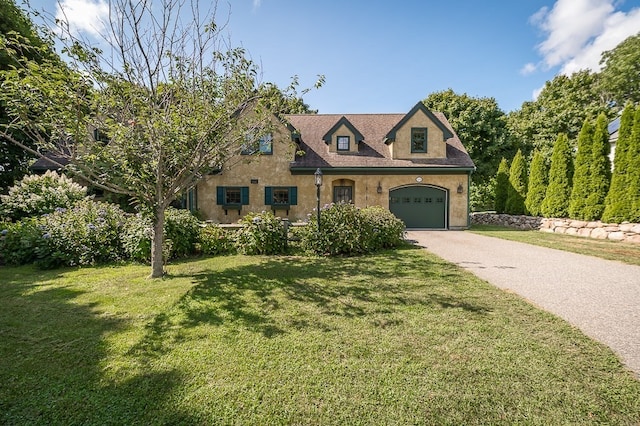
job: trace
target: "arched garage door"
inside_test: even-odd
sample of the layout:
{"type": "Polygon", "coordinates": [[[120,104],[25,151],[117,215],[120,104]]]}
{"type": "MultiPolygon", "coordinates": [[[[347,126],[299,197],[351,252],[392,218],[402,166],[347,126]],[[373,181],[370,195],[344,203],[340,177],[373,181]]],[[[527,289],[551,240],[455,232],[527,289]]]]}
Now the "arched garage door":
{"type": "Polygon", "coordinates": [[[447,228],[447,194],[446,190],[434,187],[426,186],[409,186],[390,191],[390,211],[404,222],[407,228],[420,228],[443,229],[447,228]]]}

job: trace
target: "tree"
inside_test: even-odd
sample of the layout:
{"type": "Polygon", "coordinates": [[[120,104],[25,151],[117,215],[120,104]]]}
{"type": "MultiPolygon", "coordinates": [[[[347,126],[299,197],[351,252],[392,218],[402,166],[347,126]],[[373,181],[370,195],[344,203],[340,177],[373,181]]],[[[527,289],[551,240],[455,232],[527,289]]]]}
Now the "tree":
{"type": "Polygon", "coordinates": [[[591,155],[591,159],[589,167],[589,194],[587,198],[584,213],[587,220],[596,220],[601,218],[605,207],[605,199],[609,189],[611,174],[611,166],[609,158],[609,153],[610,149],[608,127],[608,120],[604,114],[600,114],[597,118],[592,141],[591,155]]]}
{"type": "Polygon", "coordinates": [[[627,101],[636,104],[640,103],[640,33],[626,39],[613,49],[603,53],[600,63],[603,67],[601,74],[601,87],[607,99],[612,101],[616,110],[621,110],[627,101]]]}
{"type": "Polygon", "coordinates": [[[509,172],[509,180],[508,195],[506,205],[506,212],[512,214],[526,214],[527,212],[524,201],[526,197],[527,185],[527,171],[524,157],[520,149],[518,150],[512,162],[509,172]]]}
{"type": "Polygon", "coordinates": [[[541,208],[541,212],[544,217],[567,217],[569,210],[569,200],[572,190],[573,162],[567,134],[559,134],[555,143],[552,156],[547,189],[545,195],[541,208]]]}
{"type": "Polygon", "coordinates": [[[628,191],[629,187],[628,176],[630,172],[629,165],[631,159],[629,155],[634,121],[635,107],[630,103],[628,103],[621,116],[615,152],[614,165],[610,188],[605,201],[605,209],[602,217],[602,221],[619,223],[628,220],[631,215],[632,201],[629,196],[628,191]]]}
{"type": "Polygon", "coordinates": [[[507,160],[503,157],[500,162],[496,176],[495,197],[495,209],[497,213],[505,213],[506,209],[506,205],[509,189],[509,166],[507,160]]]}
{"type": "Polygon", "coordinates": [[[207,12],[201,11],[197,0],[165,0],[161,6],[147,1],[112,0],[110,4],[110,21],[104,39],[111,43],[105,53],[74,37],[63,23],[57,30],[68,54],[70,72],[63,73],[46,59],[40,64],[15,54],[20,66],[5,73],[5,89],[1,95],[13,121],[4,127],[3,135],[25,149],[30,148],[11,138],[10,131],[19,124],[40,147],[70,160],[73,173],[96,186],[111,192],[131,196],[153,218],[151,277],[163,276],[163,229],[165,210],[176,197],[193,186],[202,176],[221,167],[228,157],[238,151],[248,135],[258,136],[270,130],[274,115],[263,107],[266,102],[260,96],[256,65],[246,58],[244,50],[237,48],[223,48],[221,30],[215,23],[215,5],[207,12]],[[194,12],[191,22],[185,18],[184,9],[194,12]]]}
{"type": "Polygon", "coordinates": [[[599,85],[599,75],[588,71],[580,71],[569,76],[559,75],[552,80],[547,82],[538,97],[535,101],[523,103],[522,108],[509,114],[507,118],[507,126],[511,135],[526,155],[534,150],[539,150],[545,158],[549,158],[558,134],[562,133],[567,134],[570,142],[576,138],[585,119],[607,111],[607,104],[602,97],[598,89],[599,85]]]}
{"type": "Polygon", "coordinates": [[[590,171],[592,157],[593,131],[590,119],[586,119],[583,124],[582,128],[578,137],[578,147],[575,164],[575,171],[573,179],[573,186],[570,199],[569,210],[569,217],[577,219],[586,219],[585,211],[586,201],[590,193],[591,188],[590,171]]]}
{"type": "Polygon", "coordinates": [[[636,106],[632,133],[629,147],[628,158],[630,159],[629,164],[629,171],[627,179],[628,189],[628,196],[631,201],[631,211],[628,220],[635,223],[640,222],[640,106],[636,106]]]}
{"type": "Polygon", "coordinates": [[[547,170],[546,163],[542,154],[538,151],[536,151],[533,156],[529,176],[527,194],[525,201],[525,206],[531,215],[538,216],[541,214],[541,206],[546,194],[547,184],[547,170]]]}
{"type": "Polygon", "coordinates": [[[500,158],[504,156],[511,157],[515,151],[507,136],[505,125],[505,115],[494,98],[477,98],[471,97],[466,94],[457,94],[451,89],[430,94],[423,102],[428,109],[440,112],[444,114],[464,145],[476,166],[476,171],[473,179],[478,182],[485,183],[495,175],[500,158]]]}

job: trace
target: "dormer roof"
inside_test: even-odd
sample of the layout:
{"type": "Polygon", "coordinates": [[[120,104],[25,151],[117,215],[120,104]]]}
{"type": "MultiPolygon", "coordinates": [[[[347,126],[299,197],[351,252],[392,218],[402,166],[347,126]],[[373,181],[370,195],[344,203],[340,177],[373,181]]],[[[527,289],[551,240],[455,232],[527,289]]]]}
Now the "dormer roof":
{"type": "Polygon", "coordinates": [[[418,102],[385,136],[384,142],[388,144],[395,141],[396,137],[396,132],[405,125],[408,120],[409,120],[419,111],[423,112],[443,133],[445,141],[446,140],[453,137],[453,133],[443,122],[439,120],[437,116],[429,110],[426,107],[422,102],[418,102]]]}
{"type": "Polygon", "coordinates": [[[340,128],[344,126],[355,135],[356,143],[359,143],[364,140],[364,136],[358,130],[345,116],[342,116],[327,132],[322,138],[326,144],[330,144],[332,139],[333,134],[340,128]]]}

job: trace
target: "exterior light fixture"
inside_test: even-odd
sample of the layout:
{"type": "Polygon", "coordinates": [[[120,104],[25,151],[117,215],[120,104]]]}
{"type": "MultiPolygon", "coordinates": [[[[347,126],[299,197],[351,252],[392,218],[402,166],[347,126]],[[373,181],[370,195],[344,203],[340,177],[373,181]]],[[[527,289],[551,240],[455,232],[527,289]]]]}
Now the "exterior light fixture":
{"type": "Polygon", "coordinates": [[[463,187],[461,183],[460,182],[457,188],[457,192],[458,194],[462,194],[463,192],[463,187]]]}
{"type": "Polygon", "coordinates": [[[322,171],[318,167],[315,173],[314,172],[315,185],[317,189],[317,221],[318,231],[319,233],[321,228],[320,221],[321,223],[320,216],[320,187],[322,186],[323,180],[323,176],[322,171]]]}
{"type": "Polygon", "coordinates": [[[378,194],[382,194],[383,190],[382,189],[381,183],[379,181],[377,188],[377,192],[378,194]]]}

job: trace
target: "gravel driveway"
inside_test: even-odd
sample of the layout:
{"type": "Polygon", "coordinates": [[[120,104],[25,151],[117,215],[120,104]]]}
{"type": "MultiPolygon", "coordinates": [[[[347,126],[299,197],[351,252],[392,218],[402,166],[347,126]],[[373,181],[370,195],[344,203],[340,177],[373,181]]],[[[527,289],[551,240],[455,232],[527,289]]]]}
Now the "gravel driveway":
{"type": "Polygon", "coordinates": [[[555,314],[581,329],[587,335],[607,345],[617,353],[628,368],[640,378],[640,266],[627,265],[623,263],[479,235],[462,231],[409,231],[407,238],[442,258],[466,269],[497,287],[515,292],[535,305],[555,314]]]}

